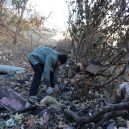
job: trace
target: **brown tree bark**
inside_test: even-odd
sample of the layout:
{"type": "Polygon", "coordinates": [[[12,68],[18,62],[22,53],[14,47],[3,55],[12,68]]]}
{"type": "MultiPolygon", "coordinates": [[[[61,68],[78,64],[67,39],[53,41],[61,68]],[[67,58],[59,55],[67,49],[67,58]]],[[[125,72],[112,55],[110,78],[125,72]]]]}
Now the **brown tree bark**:
{"type": "Polygon", "coordinates": [[[81,117],[76,113],[70,110],[66,109],[65,108],[63,112],[70,117],[76,122],[79,124],[87,124],[93,122],[98,123],[102,123],[102,121],[105,121],[109,119],[110,118],[119,117],[117,116],[122,116],[126,115],[127,117],[129,106],[129,102],[121,102],[123,103],[116,104],[112,104],[103,108],[101,111],[99,111],[91,116],[89,117],[81,116],[81,117]]]}
{"type": "Polygon", "coordinates": [[[82,90],[82,94],[84,95],[88,95],[88,82],[89,82],[87,73],[86,72],[85,63],[82,63],[82,70],[84,77],[84,88],[82,90]]]}

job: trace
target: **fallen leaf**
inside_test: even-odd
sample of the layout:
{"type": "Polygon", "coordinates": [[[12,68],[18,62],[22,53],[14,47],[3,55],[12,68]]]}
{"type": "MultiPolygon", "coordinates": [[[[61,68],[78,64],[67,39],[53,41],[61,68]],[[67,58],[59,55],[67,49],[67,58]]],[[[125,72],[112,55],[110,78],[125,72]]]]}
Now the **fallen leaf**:
{"type": "Polygon", "coordinates": [[[30,116],[32,117],[29,117],[27,121],[24,123],[26,124],[28,128],[35,128],[36,126],[36,120],[34,116],[30,116]]]}
{"type": "Polygon", "coordinates": [[[22,120],[23,118],[23,114],[19,114],[17,112],[14,116],[14,119],[18,121],[18,120],[22,120]]]}

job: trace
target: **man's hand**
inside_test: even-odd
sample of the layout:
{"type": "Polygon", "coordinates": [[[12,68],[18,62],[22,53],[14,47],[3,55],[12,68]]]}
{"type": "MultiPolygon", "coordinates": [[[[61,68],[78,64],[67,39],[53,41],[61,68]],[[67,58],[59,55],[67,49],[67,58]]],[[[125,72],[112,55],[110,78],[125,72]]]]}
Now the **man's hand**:
{"type": "Polygon", "coordinates": [[[45,92],[48,94],[55,94],[59,92],[59,89],[57,85],[53,86],[55,87],[48,87],[47,91],[45,92]]]}
{"type": "Polygon", "coordinates": [[[47,91],[45,92],[50,95],[51,94],[53,94],[53,88],[52,87],[48,87],[47,91]]]}

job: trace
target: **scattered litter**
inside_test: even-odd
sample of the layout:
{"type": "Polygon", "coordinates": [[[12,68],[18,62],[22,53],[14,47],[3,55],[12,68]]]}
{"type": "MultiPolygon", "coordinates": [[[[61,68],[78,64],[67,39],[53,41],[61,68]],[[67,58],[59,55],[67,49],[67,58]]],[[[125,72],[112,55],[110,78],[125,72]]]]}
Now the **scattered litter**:
{"type": "Polygon", "coordinates": [[[16,125],[15,120],[12,118],[8,119],[6,122],[6,126],[8,127],[12,127],[16,125]]]}

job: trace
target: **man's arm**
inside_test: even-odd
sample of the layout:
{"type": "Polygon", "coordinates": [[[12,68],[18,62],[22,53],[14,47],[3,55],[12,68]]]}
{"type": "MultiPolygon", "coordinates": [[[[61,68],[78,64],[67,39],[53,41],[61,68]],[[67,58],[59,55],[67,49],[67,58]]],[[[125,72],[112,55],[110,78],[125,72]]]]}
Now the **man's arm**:
{"type": "Polygon", "coordinates": [[[49,88],[51,86],[50,79],[50,72],[52,69],[52,58],[48,56],[46,59],[44,70],[44,79],[45,83],[49,88]]]}
{"type": "Polygon", "coordinates": [[[57,82],[58,68],[57,67],[54,71],[53,84],[55,85],[57,82]]]}

